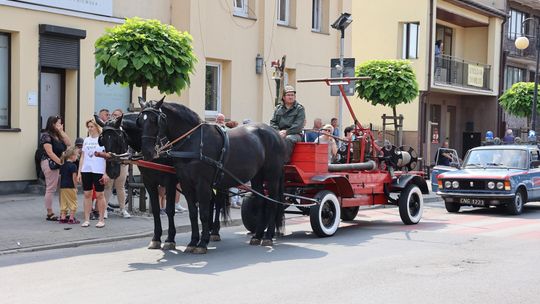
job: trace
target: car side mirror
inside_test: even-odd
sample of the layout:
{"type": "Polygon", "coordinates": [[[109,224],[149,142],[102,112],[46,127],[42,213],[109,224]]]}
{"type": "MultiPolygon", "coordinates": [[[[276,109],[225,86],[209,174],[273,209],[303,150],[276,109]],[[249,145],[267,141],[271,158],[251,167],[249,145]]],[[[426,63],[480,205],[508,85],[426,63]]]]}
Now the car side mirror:
{"type": "Polygon", "coordinates": [[[531,161],[530,166],[530,168],[538,168],[540,165],[540,160],[533,160],[535,161],[531,161]]]}
{"type": "Polygon", "coordinates": [[[460,168],[460,166],[459,162],[450,162],[450,166],[456,168],[460,168]]]}

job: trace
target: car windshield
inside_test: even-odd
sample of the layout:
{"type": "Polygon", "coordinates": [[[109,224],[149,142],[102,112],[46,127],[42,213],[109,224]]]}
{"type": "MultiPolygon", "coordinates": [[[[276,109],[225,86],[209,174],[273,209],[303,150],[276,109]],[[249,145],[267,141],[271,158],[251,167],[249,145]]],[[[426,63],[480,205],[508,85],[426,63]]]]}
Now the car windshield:
{"type": "Polygon", "coordinates": [[[527,152],[523,150],[503,149],[498,150],[494,149],[488,149],[484,150],[471,150],[468,155],[463,165],[465,167],[483,167],[481,168],[492,167],[517,168],[523,169],[527,169],[527,152]]]}

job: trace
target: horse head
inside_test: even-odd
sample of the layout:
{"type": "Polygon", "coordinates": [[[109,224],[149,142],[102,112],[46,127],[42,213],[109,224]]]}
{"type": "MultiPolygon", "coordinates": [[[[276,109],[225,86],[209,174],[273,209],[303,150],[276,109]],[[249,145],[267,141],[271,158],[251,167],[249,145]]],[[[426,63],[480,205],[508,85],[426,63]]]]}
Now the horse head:
{"type": "MultiPolygon", "coordinates": [[[[125,134],[121,128],[122,120],[122,116],[115,119],[109,120],[104,122],[95,115],[95,119],[98,125],[103,129],[98,139],[98,144],[104,147],[106,152],[110,153],[114,156],[119,156],[126,153],[128,149],[127,139],[125,134]]],[[[108,161],[106,169],[107,175],[111,178],[115,178],[119,176],[120,172],[120,164],[115,161],[108,161]]]]}
{"type": "Polygon", "coordinates": [[[141,142],[141,150],[145,160],[151,160],[159,157],[158,152],[166,133],[167,123],[167,116],[161,110],[165,97],[158,101],[146,101],[141,97],[139,97],[139,102],[141,106],[141,111],[137,119],[137,126],[142,129],[141,142]]]}

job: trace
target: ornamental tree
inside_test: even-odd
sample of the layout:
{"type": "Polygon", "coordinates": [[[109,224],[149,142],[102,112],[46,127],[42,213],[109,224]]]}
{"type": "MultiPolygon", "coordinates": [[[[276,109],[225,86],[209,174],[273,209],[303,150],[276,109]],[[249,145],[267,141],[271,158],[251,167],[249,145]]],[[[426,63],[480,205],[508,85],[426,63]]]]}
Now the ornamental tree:
{"type": "Polygon", "coordinates": [[[123,24],[106,30],[106,33],[95,41],[95,57],[96,61],[95,76],[103,73],[105,84],[119,83],[128,84],[131,88],[135,85],[142,88],[143,98],[146,98],[147,87],[157,87],[160,92],[170,94],[179,93],[190,84],[190,74],[194,71],[194,66],[197,61],[192,48],[192,36],[187,32],[180,32],[172,26],[163,24],[157,20],[145,20],[138,18],[130,18],[123,24]]]}
{"type": "Polygon", "coordinates": [[[373,60],[362,63],[356,70],[356,77],[369,76],[371,80],[357,81],[355,89],[357,96],[368,101],[373,105],[380,105],[392,107],[394,120],[394,129],[397,135],[397,120],[396,105],[410,103],[418,96],[418,85],[415,74],[409,61],[403,60],[373,60]]]}
{"type": "MultiPolygon", "coordinates": [[[[499,98],[499,103],[502,108],[508,113],[518,117],[525,117],[529,119],[532,113],[531,111],[534,93],[534,83],[530,82],[517,82],[499,98]]],[[[537,113],[539,106],[537,103],[537,113]]]]}

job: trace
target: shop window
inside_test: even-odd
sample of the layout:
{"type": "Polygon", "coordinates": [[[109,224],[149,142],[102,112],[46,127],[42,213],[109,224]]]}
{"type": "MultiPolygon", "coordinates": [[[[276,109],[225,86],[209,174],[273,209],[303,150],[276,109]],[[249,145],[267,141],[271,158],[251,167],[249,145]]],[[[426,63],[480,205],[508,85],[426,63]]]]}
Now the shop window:
{"type": "Polygon", "coordinates": [[[100,74],[95,79],[95,97],[94,110],[96,113],[103,109],[108,109],[111,113],[116,109],[121,109],[124,113],[130,109],[130,96],[129,87],[118,84],[114,84],[108,85],[104,84],[104,75],[100,74]]]}

